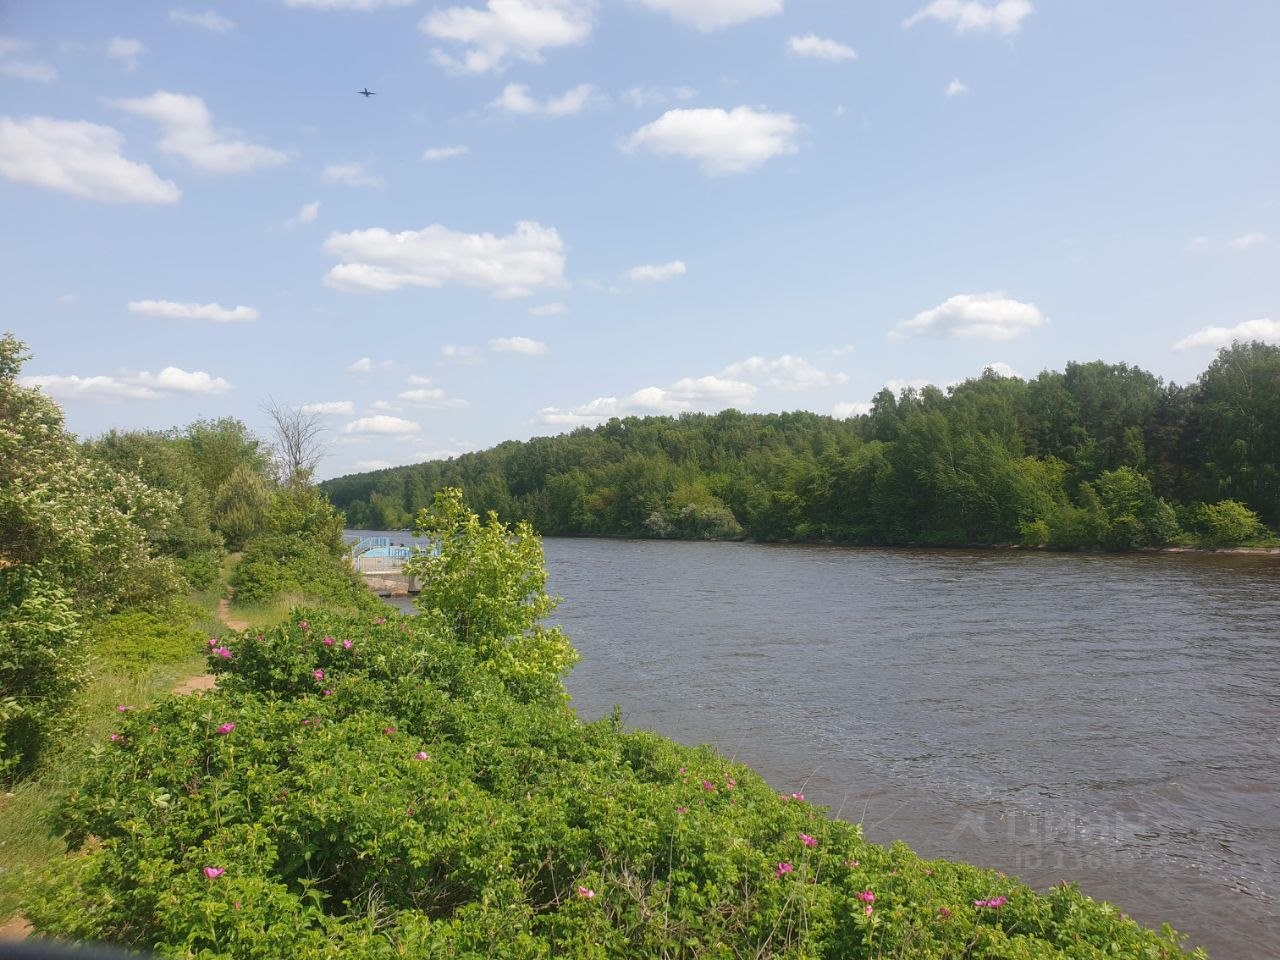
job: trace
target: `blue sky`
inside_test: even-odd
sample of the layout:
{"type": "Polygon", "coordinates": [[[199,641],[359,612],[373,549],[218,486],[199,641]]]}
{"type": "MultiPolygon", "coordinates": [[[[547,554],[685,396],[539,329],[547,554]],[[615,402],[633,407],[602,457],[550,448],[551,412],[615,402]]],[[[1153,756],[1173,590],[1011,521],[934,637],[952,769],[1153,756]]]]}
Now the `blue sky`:
{"type": "Polygon", "coordinates": [[[26,379],[63,403],[71,430],[88,437],[112,428],[164,428],[229,413],[264,431],[263,400],[313,406],[329,429],[323,476],[447,455],[626,415],[703,410],[858,412],[883,385],[948,384],[995,364],[1026,377],[1074,360],[1127,361],[1185,383],[1235,336],[1280,342],[1280,75],[1275,58],[1280,6],[1270,1],[1057,0],[283,0],[120,3],[53,1],[0,4],[0,199],[4,212],[4,323],[33,348],[26,379]]]}

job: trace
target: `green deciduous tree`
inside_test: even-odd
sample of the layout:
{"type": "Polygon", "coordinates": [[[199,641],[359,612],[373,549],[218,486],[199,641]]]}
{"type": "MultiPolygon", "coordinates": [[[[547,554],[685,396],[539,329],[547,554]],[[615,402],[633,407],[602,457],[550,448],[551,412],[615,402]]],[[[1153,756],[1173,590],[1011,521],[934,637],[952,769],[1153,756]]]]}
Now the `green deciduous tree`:
{"type": "Polygon", "coordinates": [[[245,462],[236,466],[216,493],[213,510],[213,523],[225,539],[228,549],[241,550],[250,539],[268,528],[268,512],[272,504],[272,490],[266,478],[245,462]]]}
{"type": "Polygon", "coordinates": [[[436,494],[433,506],[418,513],[416,534],[429,538],[432,546],[407,562],[406,573],[419,579],[423,588],[414,603],[422,613],[495,666],[505,682],[528,697],[539,699],[562,696],[561,678],[578,657],[560,628],[547,628],[539,622],[553,611],[558,601],[544,591],[547,578],[540,541],[526,521],[507,527],[491,512],[485,520],[466,507],[461,489],[449,487],[436,494]]]}
{"type": "Polygon", "coordinates": [[[1238,501],[1225,500],[1214,504],[1198,504],[1190,510],[1188,524],[1205,545],[1252,544],[1270,539],[1270,534],[1257,513],[1238,501]]]}
{"type": "Polygon", "coordinates": [[[1201,376],[1191,415],[1193,435],[1202,446],[1201,460],[1205,500],[1227,497],[1241,500],[1256,510],[1267,524],[1280,525],[1280,346],[1242,342],[1223,349],[1201,376]]]}

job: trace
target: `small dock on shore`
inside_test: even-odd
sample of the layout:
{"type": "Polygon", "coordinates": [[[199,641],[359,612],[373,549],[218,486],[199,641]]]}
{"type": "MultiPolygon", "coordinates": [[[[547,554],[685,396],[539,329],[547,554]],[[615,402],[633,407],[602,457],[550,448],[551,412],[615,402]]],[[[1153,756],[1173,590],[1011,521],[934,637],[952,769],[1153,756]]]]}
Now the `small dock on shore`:
{"type": "Polygon", "coordinates": [[[421,587],[418,581],[403,572],[404,564],[415,554],[415,548],[399,543],[393,543],[390,537],[367,537],[353,543],[350,548],[350,559],[355,571],[361,575],[369,589],[379,596],[388,597],[413,595],[420,591],[421,587]]]}

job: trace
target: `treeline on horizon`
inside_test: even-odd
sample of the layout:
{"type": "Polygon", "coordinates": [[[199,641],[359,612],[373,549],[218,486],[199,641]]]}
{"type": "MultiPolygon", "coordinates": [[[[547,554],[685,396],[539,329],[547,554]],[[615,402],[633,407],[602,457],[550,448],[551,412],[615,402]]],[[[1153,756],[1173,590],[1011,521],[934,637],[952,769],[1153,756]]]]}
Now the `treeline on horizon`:
{"type": "Polygon", "coordinates": [[[716,414],[615,418],[598,427],[498,446],[455,458],[341,477],[320,484],[352,528],[401,529],[444,487],[462,486],[472,508],[510,521],[527,520],[542,534],[680,538],[749,538],[761,541],[827,541],[874,545],[976,545],[999,544],[1119,550],[1172,544],[1213,545],[1273,542],[1280,519],[1280,346],[1238,342],[1222,350],[1193,384],[1177,385],[1127,363],[1076,362],[1028,380],[987,372],[947,389],[880,391],[867,414],[841,420],[812,413],[746,414],[732,409],[716,414]]]}

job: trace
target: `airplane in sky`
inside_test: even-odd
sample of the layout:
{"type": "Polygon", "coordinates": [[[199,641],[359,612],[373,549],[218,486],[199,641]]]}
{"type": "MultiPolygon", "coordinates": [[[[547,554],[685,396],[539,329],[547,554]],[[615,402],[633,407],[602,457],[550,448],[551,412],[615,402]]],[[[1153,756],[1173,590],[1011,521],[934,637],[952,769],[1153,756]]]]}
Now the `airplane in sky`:
{"type": "Polygon", "coordinates": [[[367,98],[371,96],[376,95],[376,92],[370,91],[366,88],[365,88],[357,92],[367,98]]]}

